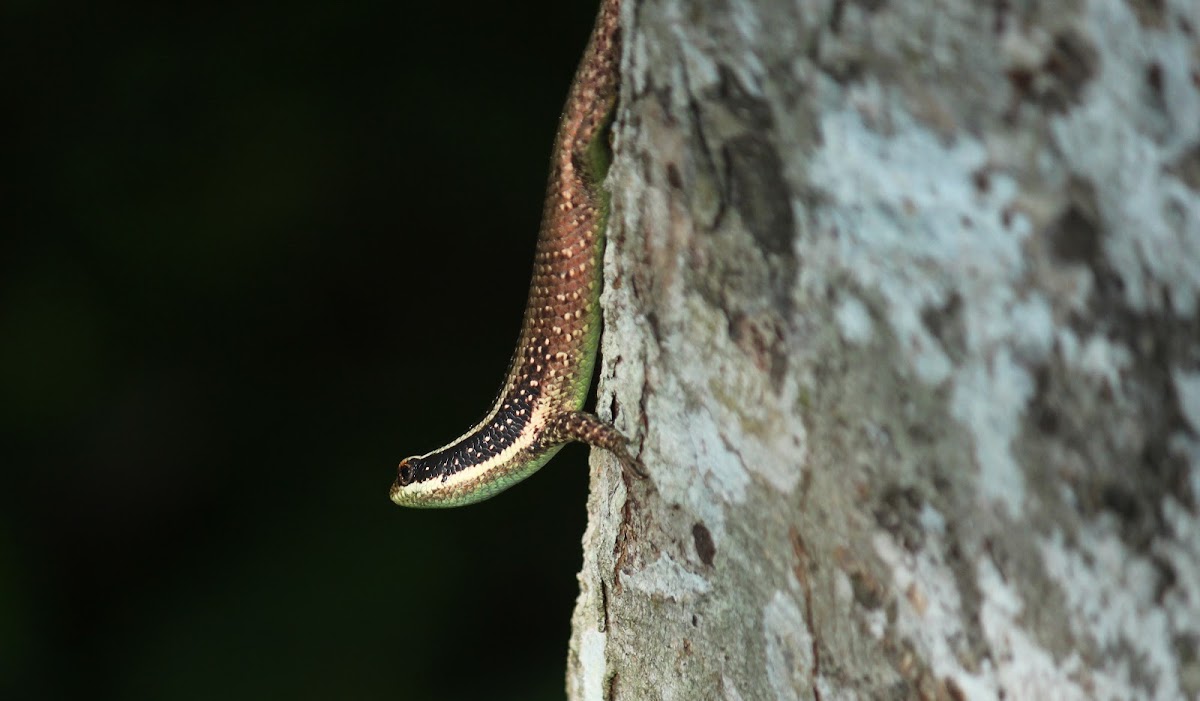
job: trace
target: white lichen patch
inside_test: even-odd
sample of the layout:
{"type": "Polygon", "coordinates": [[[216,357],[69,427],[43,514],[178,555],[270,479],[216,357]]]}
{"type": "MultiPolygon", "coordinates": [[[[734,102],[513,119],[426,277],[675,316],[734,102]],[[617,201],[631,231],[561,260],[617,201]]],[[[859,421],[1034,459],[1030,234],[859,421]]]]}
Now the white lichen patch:
{"type": "MultiPolygon", "coordinates": [[[[615,209],[624,214],[622,229],[635,232],[651,226],[661,234],[649,240],[648,254],[657,273],[657,284],[651,296],[663,342],[646,345],[646,319],[640,316],[632,285],[606,287],[603,302],[606,308],[626,309],[631,313],[614,315],[613,325],[606,328],[603,351],[606,358],[625,356],[643,355],[646,367],[665,369],[652,375],[621,377],[624,387],[653,387],[642,397],[627,395],[618,397],[625,407],[644,399],[644,413],[654,419],[644,437],[645,456],[651,469],[656,458],[692,466],[686,471],[668,471],[654,476],[656,488],[667,501],[686,505],[688,513],[707,526],[720,547],[727,506],[743,504],[756,480],[786,494],[792,492],[800,482],[807,458],[805,426],[796,409],[800,392],[798,378],[788,375],[778,387],[754,355],[764,352],[752,344],[740,347],[729,334],[730,319],[684,285],[695,273],[695,261],[673,242],[697,235],[689,229],[694,223],[667,200],[665,193],[646,182],[642,170],[619,160],[610,171],[610,184],[614,191],[637,191],[645,194],[636,206],[615,209]]],[[[694,65],[687,75],[692,82],[714,79],[716,75],[694,65]]],[[[648,139],[640,131],[635,138],[648,139]]]]}
{"type": "Polygon", "coordinates": [[[951,405],[954,416],[973,431],[974,439],[974,459],[979,468],[978,486],[980,495],[1006,506],[1009,516],[1021,514],[1025,492],[1025,477],[1011,450],[1011,443],[1018,433],[1024,407],[1033,394],[1034,384],[1029,371],[1015,360],[1007,348],[998,348],[990,365],[969,362],[957,374],[951,405]]]}
{"type": "Polygon", "coordinates": [[[721,686],[722,698],[726,701],[744,701],[744,698],[737,688],[737,682],[727,674],[723,674],[721,678],[721,686]]]}
{"type": "MultiPolygon", "coordinates": [[[[1111,699],[1138,698],[1164,700],[1182,698],[1174,649],[1170,642],[1174,630],[1194,630],[1197,623],[1197,605],[1200,589],[1191,589],[1177,607],[1159,605],[1155,600],[1163,575],[1153,562],[1143,555],[1130,550],[1105,520],[1076,532],[1074,546],[1068,545],[1060,532],[1041,539],[1039,545],[1046,574],[1056,582],[1066,601],[1066,619],[1074,636],[1094,642],[1103,655],[1112,657],[1092,669],[1108,669],[1103,679],[1104,693],[1096,698],[1111,699]],[[1132,681],[1134,662],[1141,668],[1136,678],[1148,680],[1149,688],[1141,688],[1132,681]]],[[[1194,547],[1180,563],[1186,573],[1195,567],[1195,531],[1183,535],[1194,547]]],[[[1192,587],[1197,585],[1196,576],[1186,575],[1192,587]]]]}
{"type": "Polygon", "coordinates": [[[707,579],[688,570],[665,553],[656,560],[639,571],[628,573],[622,578],[626,587],[652,597],[675,602],[685,602],[692,601],[712,590],[712,586],[707,579]]]}
{"type": "Polygon", "coordinates": [[[583,632],[579,637],[579,667],[581,671],[582,687],[582,700],[587,701],[604,701],[606,692],[605,678],[606,672],[606,652],[607,636],[601,631],[594,629],[590,629],[583,632]]]}
{"type": "MultiPolygon", "coordinates": [[[[1024,478],[1010,448],[1033,388],[1028,362],[1049,352],[1055,333],[1049,304],[1036,293],[1020,291],[1026,272],[1022,244],[1031,232],[1027,221],[1007,211],[1018,189],[1013,179],[995,174],[984,191],[975,186],[975,176],[988,165],[985,145],[964,134],[948,146],[938,134],[916,123],[879,89],[867,88],[846,109],[827,112],[822,122],[823,146],[814,154],[810,176],[837,205],[822,211],[823,225],[838,237],[799,254],[820,271],[826,261],[887,301],[886,320],[915,376],[930,385],[952,382],[952,413],[972,434],[982,496],[1016,516],[1021,514],[1025,496],[1024,478]],[[953,299],[962,307],[954,316],[961,320],[966,362],[956,367],[923,318],[926,313],[939,314],[953,299]],[[863,121],[862,111],[879,111],[891,106],[892,131],[883,135],[863,121]]],[[[814,274],[807,284],[820,285],[824,279],[814,274]]]]}
{"type": "Polygon", "coordinates": [[[1200,372],[1189,372],[1177,369],[1171,374],[1181,410],[1194,432],[1200,434],[1200,372]]]}
{"type": "MultiPolygon", "coordinates": [[[[892,591],[908,593],[895,599],[895,618],[889,634],[914,645],[937,678],[948,678],[969,698],[1050,698],[1068,701],[1176,698],[1170,694],[1177,687],[1166,687],[1167,691],[1151,696],[1131,683],[1131,671],[1127,661],[1119,658],[1104,666],[1086,665],[1077,651],[1060,658],[1040,644],[1029,632],[1025,613],[1026,605],[1012,583],[998,571],[989,556],[976,558],[976,583],[981,597],[978,620],[990,655],[969,665],[973,658],[963,620],[960,595],[952,572],[946,563],[927,549],[914,554],[906,551],[887,535],[879,535],[875,540],[876,551],[893,572],[892,591]]],[[[1162,640],[1160,631],[1145,630],[1160,637],[1146,642],[1147,648],[1162,640]]]]}
{"type": "MultiPolygon", "coordinates": [[[[783,377],[782,385],[776,385],[767,372],[746,361],[746,350],[738,347],[730,337],[724,319],[713,314],[704,302],[694,295],[687,295],[678,308],[689,311],[688,317],[695,333],[708,340],[709,348],[669,347],[669,353],[679,361],[670,364],[683,397],[713,396],[716,400],[702,409],[685,402],[685,410],[690,416],[708,411],[718,430],[708,435],[710,440],[716,435],[737,455],[744,469],[761,477],[782,493],[791,493],[800,481],[806,459],[806,434],[803,422],[795,412],[800,385],[794,376],[783,377]],[[737,426],[736,432],[724,429],[737,426]]],[[[699,440],[700,433],[685,428],[699,440]]],[[[701,417],[693,416],[685,420],[690,421],[701,417]]]]}
{"type": "MultiPolygon", "coordinates": [[[[1095,189],[1095,198],[1105,225],[1103,255],[1122,278],[1126,304],[1138,311],[1168,311],[1181,316],[1194,316],[1200,291],[1200,197],[1163,164],[1171,163],[1200,140],[1200,93],[1194,85],[1195,45],[1187,32],[1165,32],[1139,24],[1129,3],[1121,0],[1094,0],[1087,4],[1086,20],[1089,40],[1104,48],[1098,74],[1089,84],[1084,103],[1051,122],[1056,145],[1069,171],[1095,189]],[[1147,99],[1147,70],[1156,65],[1162,100],[1147,99]]],[[[1194,28],[1200,20],[1200,5],[1191,0],[1175,0],[1166,16],[1186,17],[1194,28]]]]}
{"type": "Polygon", "coordinates": [[[708,348],[686,348],[669,345],[664,349],[670,374],[655,379],[656,391],[647,401],[647,413],[656,417],[657,426],[671,428],[652,432],[653,450],[696,467],[679,475],[664,475],[657,486],[668,498],[686,503],[716,534],[725,520],[719,505],[743,503],[753,473],[777,490],[789,494],[800,481],[806,460],[806,432],[801,418],[794,412],[799,389],[796,378],[786,377],[782,387],[775,387],[767,374],[744,361],[744,350],[736,347],[726,331],[726,325],[692,297],[681,302],[677,309],[689,309],[694,333],[707,340],[708,348]],[[689,397],[713,396],[718,400],[704,404],[688,401],[689,397]]]}
{"type": "MultiPolygon", "coordinates": [[[[1180,410],[1192,431],[1179,431],[1170,438],[1170,446],[1173,452],[1181,456],[1189,467],[1188,481],[1191,500],[1200,502],[1200,439],[1196,438],[1200,435],[1200,372],[1192,372],[1176,369],[1172,373],[1172,380],[1180,410]]],[[[1200,562],[1200,557],[1197,557],[1196,562],[1200,562]]],[[[1192,569],[1200,570],[1200,566],[1192,569]]]]}
{"type": "Polygon", "coordinates": [[[965,692],[967,698],[996,698],[997,689],[995,679],[968,671],[960,661],[969,657],[966,632],[962,625],[963,615],[960,594],[950,568],[929,547],[914,554],[904,549],[889,535],[881,533],[874,538],[875,551],[888,567],[892,575],[892,592],[914,592],[895,598],[896,614],[893,626],[888,632],[895,640],[905,640],[913,645],[938,678],[949,677],[965,692]]]}
{"type": "Polygon", "coordinates": [[[1102,383],[1104,387],[1115,395],[1121,394],[1121,373],[1132,364],[1133,358],[1127,347],[1101,334],[1093,334],[1082,342],[1070,328],[1061,328],[1058,334],[1058,351],[1065,364],[1102,383]]]}
{"type": "Polygon", "coordinates": [[[751,478],[739,457],[722,438],[722,425],[704,408],[688,407],[679,402],[660,400],[659,397],[672,397],[681,394],[677,378],[668,375],[661,388],[662,392],[649,400],[648,407],[663,422],[679,429],[661,433],[653,449],[695,467],[689,470],[670,472],[656,476],[656,487],[676,501],[686,504],[690,513],[709,528],[719,548],[724,536],[725,510],[723,505],[744,503],[751,478]]]}
{"type": "Polygon", "coordinates": [[[940,537],[946,534],[946,521],[944,515],[939,511],[929,504],[923,504],[918,518],[922,528],[922,532],[929,536],[940,537]]]}
{"type": "Polygon", "coordinates": [[[873,333],[873,324],[868,310],[861,300],[851,295],[847,295],[842,297],[834,313],[837,324],[842,337],[847,341],[854,344],[864,344],[870,341],[873,333]]]}
{"type": "MultiPolygon", "coordinates": [[[[1162,606],[1170,613],[1168,619],[1172,632],[1181,636],[1194,635],[1200,627],[1200,567],[1196,567],[1200,560],[1200,518],[1175,499],[1166,499],[1163,505],[1163,514],[1168,526],[1168,536],[1157,538],[1151,547],[1152,552],[1170,566],[1174,577],[1173,586],[1164,592],[1162,606]]],[[[1192,658],[1191,663],[1196,666],[1200,661],[1192,658]]]]}
{"type": "Polygon", "coordinates": [[[776,699],[785,700],[808,698],[809,694],[805,693],[811,686],[811,676],[814,665],[812,635],[799,606],[791,596],[781,591],[776,591],[763,610],[763,632],[766,654],[765,664],[768,680],[776,699]]]}
{"type": "Polygon", "coordinates": [[[997,570],[990,559],[979,558],[976,578],[984,596],[980,610],[980,621],[991,652],[991,659],[986,666],[991,687],[999,690],[1003,698],[1026,699],[1052,699],[1064,701],[1088,701],[1115,698],[1107,694],[1097,696],[1087,691],[1102,692],[1101,687],[1112,687],[1108,672],[1097,676],[1085,670],[1078,655],[1073,653],[1060,661],[1028,635],[1025,629],[1028,624],[1021,620],[1025,607],[1018,594],[997,570]]]}

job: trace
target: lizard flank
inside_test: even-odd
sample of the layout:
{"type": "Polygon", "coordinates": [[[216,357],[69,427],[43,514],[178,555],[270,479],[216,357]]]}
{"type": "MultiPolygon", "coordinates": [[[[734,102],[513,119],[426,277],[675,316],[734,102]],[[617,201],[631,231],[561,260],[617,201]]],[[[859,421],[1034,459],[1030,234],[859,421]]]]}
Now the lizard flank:
{"type": "Polygon", "coordinates": [[[555,141],[542,224],[537,241],[531,286],[517,347],[502,389],[487,415],[458,439],[434,451],[402,460],[389,496],[398,505],[416,507],[451,507],[484,500],[533,474],[567,442],[578,441],[613,452],[627,471],[642,475],[640,463],[628,453],[626,440],[615,428],[582,409],[590,384],[598,347],[601,319],[599,303],[608,197],[602,186],[609,159],[607,135],[617,97],[620,48],[620,0],[602,0],[595,26],[569,93],[555,141]]]}

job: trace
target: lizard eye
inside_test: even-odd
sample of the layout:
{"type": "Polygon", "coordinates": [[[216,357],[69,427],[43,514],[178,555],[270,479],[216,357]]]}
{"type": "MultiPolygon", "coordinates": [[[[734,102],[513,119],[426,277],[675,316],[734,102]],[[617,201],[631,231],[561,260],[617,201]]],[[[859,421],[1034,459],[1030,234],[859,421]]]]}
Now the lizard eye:
{"type": "Polygon", "coordinates": [[[400,485],[405,486],[412,483],[415,475],[415,468],[410,462],[411,458],[406,458],[400,462],[398,469],[398,481],[400,485]]]}

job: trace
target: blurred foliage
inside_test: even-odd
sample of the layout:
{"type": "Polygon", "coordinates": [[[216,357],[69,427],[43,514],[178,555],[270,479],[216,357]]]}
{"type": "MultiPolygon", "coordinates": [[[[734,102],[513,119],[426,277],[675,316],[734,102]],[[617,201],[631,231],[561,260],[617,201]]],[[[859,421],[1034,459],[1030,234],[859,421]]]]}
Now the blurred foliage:
{"type": "Polygon", "coordinates": [[[479,506],[442,512],[401,511],[386,499],[398,459],[445,443],[482,414],[499,383],[518,331],[557,113],[595,13],[595,2],[533,2],[511,5],[359,2],[223,5],[9,3],[0,8],[0,77],[5,88],[0,275],[0,441],[8,481],[0,502],[0,697],[30,699],[560,699],[585,514],[586,451],[573,447],[520,487],[479,506]]]}

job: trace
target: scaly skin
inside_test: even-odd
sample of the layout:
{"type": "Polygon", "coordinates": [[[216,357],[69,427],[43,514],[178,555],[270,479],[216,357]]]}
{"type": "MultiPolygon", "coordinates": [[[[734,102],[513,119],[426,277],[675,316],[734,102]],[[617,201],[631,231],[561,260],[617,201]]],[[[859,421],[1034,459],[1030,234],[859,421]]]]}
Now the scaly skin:
{"type": "Polygon", "coordinates": [[[464,505],[486,499],[529,476],[549,460],[567,441],[581,441],[613,452],[630,472],[641,474],[640,464],[627,452],[625,438],[610,425],[582,409],[589,388],[598,347],[601,321],[599,302],[608,198],[602,187],[608,159],[606,136],[618,89],[620,44],[619,15],[621,0],[602,0],[597,22],[571,88],[556,138],[542,224],[537,243],[532,281],[520,337],[505,383],[487,415],[460,438],[428,454],[402,459],[390,496],[397,505],[414,507],[446,507],[464,505]]]}

